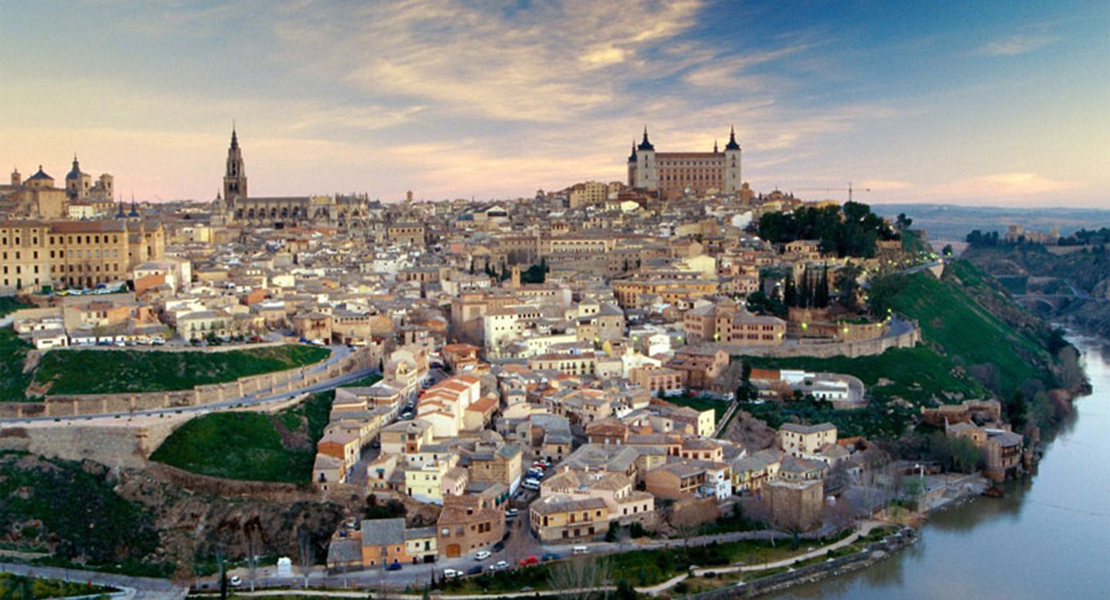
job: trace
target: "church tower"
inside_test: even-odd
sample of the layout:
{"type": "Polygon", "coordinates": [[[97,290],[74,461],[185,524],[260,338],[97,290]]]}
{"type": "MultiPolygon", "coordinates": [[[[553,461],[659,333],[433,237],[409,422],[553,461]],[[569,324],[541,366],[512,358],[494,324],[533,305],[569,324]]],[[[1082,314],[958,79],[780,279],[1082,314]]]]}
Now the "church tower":
{"type": "Polygon", "coordinates": [[[235,128],[233,127],[232,135],[228,155],[224,180],[224,199],[229,202],[238,197],[247,198],[247,183],[241,149],[238,142],[235,128]]]}
{"type": "Polygon", "coordinates": [[[724,193],[737,193],[741,190],[742,182],[741,159],[742,151],[740,145],[736,141],[734,128],[731,128],[729,142],[725,147],[724,193]]]}

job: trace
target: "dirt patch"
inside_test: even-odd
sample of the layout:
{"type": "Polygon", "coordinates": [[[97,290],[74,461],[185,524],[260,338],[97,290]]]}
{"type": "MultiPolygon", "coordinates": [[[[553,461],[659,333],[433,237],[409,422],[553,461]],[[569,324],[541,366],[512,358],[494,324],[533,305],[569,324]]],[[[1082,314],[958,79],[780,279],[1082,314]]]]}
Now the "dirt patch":
{"type": "Polygon", "coordinates": [[[722,437],[728,440],[740,443],[751,453],[772,447],[776,444],[777,433],[763,421],[755,418],[746,411],[738,410],[735,416],[728,426],[722,437]]]}

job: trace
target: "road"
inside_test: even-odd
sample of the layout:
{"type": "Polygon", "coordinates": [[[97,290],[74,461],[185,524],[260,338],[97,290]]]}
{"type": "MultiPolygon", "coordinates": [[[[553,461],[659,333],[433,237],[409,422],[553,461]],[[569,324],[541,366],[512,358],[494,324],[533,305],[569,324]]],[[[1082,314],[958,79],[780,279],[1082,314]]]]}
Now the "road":
{"type": "MultiPolygon", "coordinates": [[[[397,571],[370,570],[328,575],[323,568],[314,569],[309,578],[309,587],[344,588],[350,587],[365,588],[379,585],[384,575],[386,585],[392,588],[418,587],[431,581],[432,571],[440,580],[444,569],[466,570],[479,564],[487,569],[496,562],[504,560],[515,568],[518,560],[530,554],[539,557],[547,553],[554,553],[562,557],[570,557],[575,546],[587,546],[591,556],[595,556],[642,550],[664,549],[681,546],[696,546],[745,540],[766,540],[771,538],[786,541],[792,538],[789,534],[769,531],[745,531],[693,537],[688,539],[646,540],[639,542],[584,542],[564,544],[541,544],[532,537],[528,528],[521,525],[529,540],[522,543],[509,541],[506,548],[483,561],[476,561],[473,554],[452,558],[442,558],[431,564],[405,564],[397,571]]],[[[276,567],[259,568],[258,588],[299,587],[303,585],[303,577],[276,577],[276,567]]],[[[248,577],[247,569],[230,570],[228,574],[241,576],[245,587],[248,577]]],[[[209,590],[215,589],[215,577],[202,580],[209,590]]],[[[519,519],[525,518],[523,510],[519,519]]],[[[518,528],[515,535],[522,533],[518,528]]]]}
{"type": "MultiPolygon", "coordinates": [[[[133,418],[187,415],[197,416],[232,408],[261,405],[285,401],[303,393],[314,393],[331,389],[357,380],[378,371],[376,366],[346,374],[303,388],[278,394],[261,396],[257,393],[223,401],[194,406],[177,407],[129,412],[117,412],[92,415],[36,417],[0,420],[0,424],[54,424],[78,421],[95,425],[99,421],[118,423],[117,418],[133,418]]],[[[311,368],[308,373],[316,373],[349,355],[351,351],[346,345],[331,346],[332,353],[327,360],[311,368]]]]}
{"type": "Polygon", "coordinates": [[[148,578],[53,567],[5,563],[0,563],[0,572],[68,581],[78,583],[89,583],[118,588],[124,593],[118,597],[130,600],[160,599],[165,600],[184,599],[188,589],[163,579],[148,578]]]}
{"type": "MultiPolygon", "coordinates": [[[[499,560],[508,560],[501,552],[481,563],[470,557],[444,559],[431,565],[406,565],[397,571],[376,570],[329,576],[319,569],[309,576],[309,588],[327,587],[331,589],[372,588],[379,584],[384,575],[386,585],[393,589],[408,587],[419,588],[422,584],[431,582],[431,572],[435,569],[437,579],[441,578],[443,569],[465,570],[477,564],[489,565],[499,560]]],[[[702,576],[706,573],[756,572],[788,567],[800,562],[824,556],[830,551],[851,545],[876,528],[887,524],[877,521],[861,522],[859,529],[840,541],[808,551],[802,554],[770,563],[696,568],[655,585],[636,588],[638,592],[653,596],[667,591],[690,576],[702,576]]],[[[765,532],[736,532],[738,533],[690,538],[689,542],[682,540],[660,540],[642,544],[588,543],[591,556],[627,551],[664,548],[682,545],[701,545],[715,541],[719,542],[766,538],[765,532]]],[[[303,587],[303,578],[278,578],[272,575],[273,567],[266,569],[259,582],[257,596],[275,595],[281,592],[262,588],[291,587],[303,587]]],[[[503,598],[559,595],[563,590],[551,590],[496,594],[503,598]]],[[[563,556],[570,556],[573,545],[553,545],[544,547],[546,552],[555,552],[563,556]]],[[[339,597],[362,597],[366,592],[316,592],[312,594],[339,597]]],[[[475,595],[450,595],[451,600],[479,600],[489,596],[475,595]]],[[[242,595],[252,595],[244,592],[246,585],[246,570],[234,570],[228,573],[243,577],[245,587],[238,592],[242,595]]],[[[215,580],[208,580],[206,590],[215,590],[215,580]]],[[[419,596],[398,595],[397,598],[416,600],[419,596]]],[[[786,540],[791,537],[780,533],[777,537],[786,540]]]]}

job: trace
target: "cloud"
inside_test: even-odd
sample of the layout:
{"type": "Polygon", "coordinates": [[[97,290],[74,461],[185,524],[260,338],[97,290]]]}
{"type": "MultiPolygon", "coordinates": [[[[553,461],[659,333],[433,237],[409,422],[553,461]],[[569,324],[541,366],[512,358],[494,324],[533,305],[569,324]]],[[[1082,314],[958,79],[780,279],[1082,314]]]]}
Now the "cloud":
{"type": "Polygon", "coordinates": [[[1022,55],[1042,48],[1056,41],[1055,37],[1043,34],[1016,34],[1010,36],[994,40],[978,48],[975,53],[984,56],[997,57],[1022,55]]]}
{"type": "Polygon", "coordinates": [[[629,83],[646,73],[659,73],[659,61],[645,56],[694,27],[702,7],[701,0],[639,0],[623,3],[570,0],[560,3],[539,3],[527,11],[508,12],[487,5],[448,0],[409,0],[395,3],[331,4],[290,4],[271,14],[270,28],[293,62],[301,63],[316,76],[338,77],[365,95],[381,98],[416,98],[418,103],[463,115],[507,121],[564,122],[585,117],[614,105],[629,83]],[[602,43],[583,46],[575,40],[606,40],[602,43]]]}
{"type": "Polygon", "coordinates": [[[984,175],[956,181],[927,188],[924,195],[936,198],[1004,199],[1019,196],[1027,196],[1058,193],[1078,190],[1084,187],[1080,182],[1071,181],[1051,178],[1035,172],[1014,171],[984,175]]]}

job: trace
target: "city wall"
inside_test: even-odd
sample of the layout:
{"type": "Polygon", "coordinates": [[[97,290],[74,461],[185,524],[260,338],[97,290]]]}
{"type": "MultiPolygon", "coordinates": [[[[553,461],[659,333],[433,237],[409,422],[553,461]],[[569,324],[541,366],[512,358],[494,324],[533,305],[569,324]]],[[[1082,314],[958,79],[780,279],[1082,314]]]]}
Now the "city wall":
{"type": "Polygon", "coordinates": [[[89,460],[113,467],[142,469],[147,463],[147,457],[179,426],[187,421],[189,417],[173,416],[155,423],[135,425],[126,422],[94,425],[77,422],[68,422],[54,426],[13,427],[9,426],[0,429],[0,449],[25,451],[46,456],[76,461],[89,460]]]}
{"type": "Polygon", "coordinates": [[[196,386],[190,390],[159,392],[49,396],[38,402],[0,403],[0,419],[89,416],[102,414],[123,413],[127,414],[145,411],[192,407],[228,401],[263,392],[269,395],[281,394],[316,385],[341,375],[375,366],[378,358],[376,348],[368,347],[357,350],[344,358],[323,368],[320,363],[277,372],[245,377],[232,382],[196,386]]]}
{"type": "Polygon", "coordinates": [[[803,340],[795,342],[791,341],[778,346],[756,346],[750,347],[733,344],[721,344],[732,355],[739,355],[773,357],[806,357],[829,358],[841,356],[852,357],[868,356],[881,354],[890,348],[911,348],[921,341],[920,329],[915,322],[912,328],[904,332],[873,339],[839,342],[809,341],[803,340]]]}

